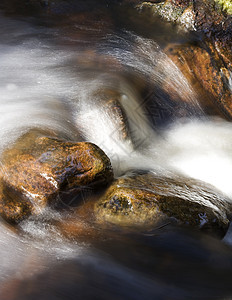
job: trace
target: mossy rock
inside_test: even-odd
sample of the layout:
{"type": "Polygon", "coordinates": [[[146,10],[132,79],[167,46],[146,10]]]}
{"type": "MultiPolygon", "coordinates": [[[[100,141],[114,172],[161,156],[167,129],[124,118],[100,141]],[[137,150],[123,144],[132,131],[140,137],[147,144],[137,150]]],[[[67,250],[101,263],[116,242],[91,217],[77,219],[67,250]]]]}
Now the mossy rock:
{"type": "Polygon", "coordinates": [[[229,225],[229,215],[231,206],[228,200],[222,195],[206,184],[195,180],[176,176],[173,178],[157,176],[151,173],[146,174],[126,176],[117,179],[108,189],[104,195],[95,205],[94,209],[97,222],[102,224],[106,223],[114,224],[118,226],[126,226],[135,228],[146,229],[156,228],[165,224],[173,223],[179,225],[188,226],[223,236],[227,230],[229,225]]]}
{"type": "Polygon", "coordinates": [[[66,201],[70,197],[74,197],[80,201],[78,197],[83,188],[90,188],[91,190],[108,183],[113,180],[113,173],[109,159],[99,147],[91,143],[83,142],[78,143],[62,141],[55,138],[42,136],[35,131],[22,136],[15,145],[10,149],[6,150],[2,157],[2,166],[0,174],[0,214],[7,220],[11,222],[17,222],[32,214],[38,214],[48,205],[66,201]]]}
{"type": "Polygon", "coordinates": [[[232,15],[232,4],[231,0],[215,0],[215,2],[219,3],[221,5],[223,10],[229,14],[232,15]]]}

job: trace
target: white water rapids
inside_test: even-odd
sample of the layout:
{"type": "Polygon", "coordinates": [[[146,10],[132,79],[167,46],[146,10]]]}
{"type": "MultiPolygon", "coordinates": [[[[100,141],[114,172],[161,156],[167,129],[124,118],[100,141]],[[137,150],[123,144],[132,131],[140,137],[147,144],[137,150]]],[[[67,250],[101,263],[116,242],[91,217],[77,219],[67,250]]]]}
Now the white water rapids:
{"type": "MultiPolygon", "coordinates": [[[[98,55],[111,57],[112,61],[99,61],[105,66],[104,70],[95,66],[91,68],[78,64],[89,59],[82,46],[82,50],[56,43],[59,38],[59,30],[29,25],[23,21],[17,21],[1,16],[0,25],[0,153],[10,145],[21,135],[31,128],[42,128],[58,132],[65,138],[78,141],[82,138],[100,146],[110,158],[117,177],[131,169],[147,169],[164,174],[180,173],[207,182],[232,199],[232,187],[230,175],[232,168],[232,124],[222,119],[204,116],[197,102],[196,96],[181,73],[154,41],[126,32],[119,35],[110,34],[99,42],[98,55]],[[183,119],[177,119],[160,130],[150,124],[142,104],[143,100],[139,90],[128,78],[133,76],[147,80],[159,87],[165,80],[167,85],[179,95],[186,94],[189,101],[195,108],[197,112],[183,119]],[[128,121],[133,133],[133,139],[122,140],[118,132],[117,123],[98,101],[96,91],[110,89],[120,94],[120,101],[127,115],[128,121]]],[[[69,243],[58,236],[51,238],[52,228],[48,229],[38,224],[29,223],[23,228],[39,240],[20,237],[1,224],[0,239],[0,254],[2,261],[0,268],[0,282],[13,275],[21,277],[20,268],[27,269],[39,272],[60,259],[81,256],[86,249],[79,245],[69,243]]],[[[230,233],[224,238],[230,243],[230,233]]]]}

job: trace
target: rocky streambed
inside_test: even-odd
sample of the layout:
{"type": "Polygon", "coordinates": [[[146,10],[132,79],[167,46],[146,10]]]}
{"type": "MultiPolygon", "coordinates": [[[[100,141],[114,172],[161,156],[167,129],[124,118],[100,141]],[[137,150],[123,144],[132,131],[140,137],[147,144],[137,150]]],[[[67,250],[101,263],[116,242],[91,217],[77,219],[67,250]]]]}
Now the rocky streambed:
{"type": "Polygon", "coordinates": [[[20,52],[15,52],[15,44],[29,56],[23,62],[8,66],[5,61],[0,63],[6,74],[2,81],[3,100],[0,104],[8,122],[3,122],[1,135],[0,208],[3,250],[8,249],[4,237],[10,237],[15,253],[21,263],[1,281],[2,299],[76,299],[78,293],[82,299],[189,299],[220,299],[232,295],[231,282],[232,249],[221,240],[228,234],[231,219],[232,205],[229,178],[230,167],[231,135],[231,8],[227,1],[98,1],[30,1],[3,1],[0,5],[4,20],[15,19],[1,34],[6,39],[8,30],[13,32],[12,37],[0,50],[7,57],[6,47],[10,47],[10,63],[13,56],[24,57],[20,52]],[[24,27],[30,19],[29,33],[24,36],[17,27],[24,27]],[[72,255],[60,261],[61,250],[72,255]],[[28,77],[32,83],[28,89],[28,77]],[[12,75],[19,70],[20,76],[12,75]],[[15,114],[8,113],[12,107],[15,114]],[[206,168],[204,162],[209,158],[206,168]]]}
{"type": "MultiPolygon", "coordinates": [[[[83,213],[86,205],[91,217],[84,218],[86,222],[95,222],[105,227],[115,224],[121,228],[126,227],[142,230],[152,230],[159,226],[172,223],[210,232],[214,235],[224,236],[229,226],[231,210],[231,203],[223,194],[202,182],[185,177],[176,175],[169,177],[143,171],[139,175],[139,170],[113,180],[113,172],[109,158],[100,148],[93,144],[85,142],[67,142],[41,135],[39,131],[33,131],[20,138],[12,148],[7,150],[2,156],[1,189],[0,197],[1,201],[1,216],[10,223],[17,223],[31,216],[41,214],[47,208],[62,209],[62,206],[69,206],[71,198],[72,202],[71,206],[77,206],[83,213]],[[83,198],[81,193],[84,189],[91,190],[91,197],[96,197],[94,203],[88,203],[87,197],[83,198]],[[106,185],[110,185],[101,197],[99,190],[104,191],[106,185]],[[89,210],[92,204],[92,212],[89,210]]],[[[69,236],[73,236],[72,231],[69,236]]]]}

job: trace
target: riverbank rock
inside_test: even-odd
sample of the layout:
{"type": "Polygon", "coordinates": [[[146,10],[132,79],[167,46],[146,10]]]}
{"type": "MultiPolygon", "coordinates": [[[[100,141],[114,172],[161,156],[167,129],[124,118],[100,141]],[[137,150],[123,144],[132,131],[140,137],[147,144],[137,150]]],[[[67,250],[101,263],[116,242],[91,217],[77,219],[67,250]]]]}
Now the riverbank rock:
{"type": "Polygon", "coordinates": [[[151,173],[140,175],[134,175],[122,177],[116,180],[108,189],[103,197],[95,203],[94,209],[97,222],[102,224],[106,222],[112,224],[143,229],[154,228],[167,224],[172,223],[185,226],[188,226],[223,236],[228,228],[229,224],[228,216],[230,211],[231,206],[225,197],[211,187],[198,181],[177,176],[173,178],[163,177],[158,176],[151,173]]]}
{"type": "Polygon", "coordinates": [[[2,166],[0,174],[0,214],[7,220],[11,222],[17,222],[32,214],[38,214],[48,205],[60,202],[64,204],[72,198],[72,202],[77,203],[84,200],[81,197],[82,188],[91,190],[108,183],[113,180],[113,173],[109,159],[100,148],[91,143],[83,142],[76,143],[72,142],[67,142],[48,137],[41,136],[34,132],[30,132],[19,139],[12,149],[6,150],[2,157],[2,166]]]}
{"type": "Polygon", "coordinates": [[[137,7],[143,12],[151,16],[160,15],[162,18],[179,26],[178,28],[190,32],[194,32],[195,37],[193,42],[188,44],[183,44],[169,45],[165,50],[166,54],[170,57],[182,72],[192,86],[205,113],[215,115],[220,115],[232,121],[232,106],[231,102],[232,96],[231,88],[232,56],[232,16],[231,14],[232,4],[228,4],[227,1],[221,1],[205,0],[203,1],[167,0],[160,3],[153,3],[152,1],[144,2],[137,7]]]}
{"type": "Polygon", "coordinates": [[[202,30],[206,33],[212,34],[216,33],[216,27],[222,27],[225,25],[220,23],[229,17],[232,13],[232,5],[229,1],[217,0],[164,0],[158,1],[152,0],[150,1],[144,1],[141,3],[137,4],[137,8],[143,12],[148,14],[159,15],[164,19],[170,22],[174,23],[187,30],[194,30],[198,31],[202,30]]]}
{"type": "Polygon", "coordinates": [[[166,48],[166,52],[183,73],[195,91],[201,106],[207,114],[215,114],[223,116],[229,119],[232,119],[232,94],[230,88],[230,69],[225,63],[218,53],[213,45],[209,41],[198,45],[171,45],[166,48]]]}
{"type": "Polygon", "coordinates": [[[185,0],[181,1],[171,0],[165,0],[163,1],[145,1],[141,3],[137,6],[139,10],[140,10],[148,15],[159,15],[165,20],[179,25],[185,30],[194,30],[195,28],[194,24],[195,22],[195,16],[193,4],[193,1],[185,0]]]}

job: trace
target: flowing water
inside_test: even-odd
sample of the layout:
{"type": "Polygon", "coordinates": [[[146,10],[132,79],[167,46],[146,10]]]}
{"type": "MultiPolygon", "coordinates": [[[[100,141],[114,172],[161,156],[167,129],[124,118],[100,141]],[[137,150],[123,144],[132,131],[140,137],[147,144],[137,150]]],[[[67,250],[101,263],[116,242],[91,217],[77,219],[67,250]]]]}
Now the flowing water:
{"type": "MultiPolygon", "coordinates": [[[[116,11],[110,6],[101,11],[100,17],[87,8],[68,19],[54,20],[0,15],[0,149],[1,153],[21,135],[32,128],[48,129],[58,133],[63,138],[75,141],[88,140],[100,146],[111,159],[116,178],[130,170],[149,170],[166,175],[183,174],[210,183],[227,196],[232,198],[232,188],[230,177],[232,166],[232,124],[219,118],[205,116],[198,102],[198,97],[179,70],[163,52],[163,48],[170,42],[186,42],[196,37],[185,34],[177,34],[175,30],[156,21],[147,23],[136,12],[126,11],[121,8],[116,11]],[[106,108],[99,95],[107,95],[108,90],[116,94],[127,116],[131,136],[123,139],[117,120],[106,108]],[[163,85],[182,100],[178,104],[173,104],[163,85]]],[[[71,241],[56,232],[56,228],[45,221],[51,217],[60,221],[62,217],[58,212],[48,211],[41,219],[24,222],[20,232],[13,231],[5,223],[1,223],[0,240],[0,280],[2,287],[2,299],[78,299],[106,299],[227,299],[232,293],[230,285],[232,258],[231,250],[226,245],[232,243],[230,231],[222,242],[205,236],[195,237],[183,231],[154,232],[153,237],[128,235],[94,243],[71,241]]]]}

